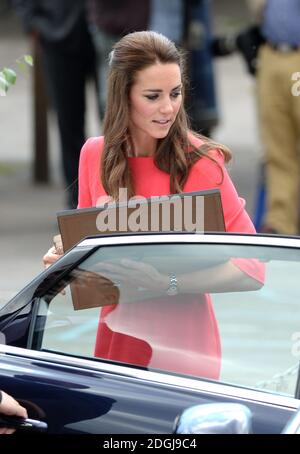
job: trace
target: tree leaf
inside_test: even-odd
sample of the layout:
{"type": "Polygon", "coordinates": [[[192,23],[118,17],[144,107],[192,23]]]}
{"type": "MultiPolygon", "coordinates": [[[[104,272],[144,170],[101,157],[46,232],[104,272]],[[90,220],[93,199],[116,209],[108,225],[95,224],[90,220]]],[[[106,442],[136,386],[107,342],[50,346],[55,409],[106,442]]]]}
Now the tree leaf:
{"type": "MultiPolygon", "coordinates": [[[[0,72],[0,96],[5,96],[9,88],[16,83],[17,76],[16,72],[12,69],[7,67],[4,67],[0,72]]],[[[20,71],[26,72],[27,69],[28,71],[28,66],[32,67],[34,63],[33,60],[32,56],[28,54],[25,54],[21,59],[17,59],[16,62],[20,71]]]]}
{"type": "Polygon", "coordinates": [[[9,87],[9,83],[7,82],[5,77],[3,73],[3,71],[1,71],[0,74],[0,96],[5,96],[7,92],[9,87]]]}
{"type": "Polygon", "coordinates": [[[16,75],[15,71],[9,68],[5,67],[2,71],[2,73],[4,76],[4,77],[9,85],[14,85],[16,81],[17,76],[16,75]]]}
{"type": "Polygon", "coordinates": [[[24,56],[24,60],[29,66],[33,66],[33,57],[31,55],[27,54],[25,55],[24,56]]]}

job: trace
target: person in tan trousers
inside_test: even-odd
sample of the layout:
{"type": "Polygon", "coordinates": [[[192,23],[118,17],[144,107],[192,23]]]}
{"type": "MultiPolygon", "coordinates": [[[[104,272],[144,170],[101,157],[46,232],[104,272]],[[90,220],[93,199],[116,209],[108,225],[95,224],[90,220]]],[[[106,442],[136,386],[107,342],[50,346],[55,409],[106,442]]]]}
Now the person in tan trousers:
{"type": "Polygon", "coordinates": [[[297,80],[300,70],[300,0],[295,0],[248,0],[248,4],[261,26],[261,31],[266,41],[261,47],[258,54],[257,79],[258,110],[263,144],[265,149],[265,167],[267,204],[264,222],[261,231],[267,233],[280,233],[290,235],[298,235],[299,205],[300,160],[299,140],[300,136],[300,90],[297,86],[297,80]]]}

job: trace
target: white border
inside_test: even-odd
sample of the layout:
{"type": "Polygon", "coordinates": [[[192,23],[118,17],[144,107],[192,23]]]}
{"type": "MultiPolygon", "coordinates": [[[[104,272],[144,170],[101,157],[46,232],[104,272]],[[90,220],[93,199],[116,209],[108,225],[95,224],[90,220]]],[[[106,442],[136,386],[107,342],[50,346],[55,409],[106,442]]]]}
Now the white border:
{"type": "Polygon", "coordinates": [[[224,235],[195,233],[193,234],[184,234],[169,233],[165,234],[147,234],[106,236],[102,236],[85,239],[75,247],[87,247],[103,245],[129,244],[170,243],[203,243],[214,244],[218,243],[227,244],[269,246],[274,246],[300,248],[300,238],[273,236],[261,236],[257,234],[249,235],[222,234],[224,235]]]}

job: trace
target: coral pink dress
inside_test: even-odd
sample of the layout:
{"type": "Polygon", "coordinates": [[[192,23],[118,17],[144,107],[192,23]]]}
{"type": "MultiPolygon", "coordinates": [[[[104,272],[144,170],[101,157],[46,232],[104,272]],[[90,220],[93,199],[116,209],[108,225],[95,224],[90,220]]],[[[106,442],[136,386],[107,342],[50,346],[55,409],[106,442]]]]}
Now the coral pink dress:
{"type": "MultiPolygon", "coordinates": [[[[183,294],[175,296],[149,300],[145,303],[136,302],[102,307],[95,348],[95,355],[102,358],[168,371],[217,379],[220,373],[221,359],[221,351],[219,334],[210,295],[183,294]]],[[[192,168],[184,188],[185,192],[220,188],[227,232],[238,232],[255,233],[254,227],[244,208],[245,204],[244,200],[238,197],[236,190],[225,168],[222,154],[216,149],[210,153],[220,164],[224,173],[223,182],[221,171],[215,163],[206,158],[200,159],[192,168]]],[[[100,161],[104,140],[102,136],[88,139],[81,152],[79,171],[79,201],[78,208],[96,206],[99,198],[106,195],[99,178],[100,161]]],[[[136,194],[146,197],[159,196],[170,194],[169,175],[156,168],[152,157],[129,157],[128,160],[134,183],[136,194]]],[[[262,281],[251,261],[245,261],[240,268],[249,275],[262,281]]],[[[198,145],[200,139],[193,139],[198,145]]]]}

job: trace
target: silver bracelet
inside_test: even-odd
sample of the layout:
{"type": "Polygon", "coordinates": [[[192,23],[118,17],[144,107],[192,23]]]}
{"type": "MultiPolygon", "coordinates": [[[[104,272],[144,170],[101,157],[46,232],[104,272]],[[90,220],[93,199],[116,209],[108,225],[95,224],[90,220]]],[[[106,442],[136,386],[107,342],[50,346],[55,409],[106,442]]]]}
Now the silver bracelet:
{"type": "Polygon", "coordinates": [[[168,296],[174,296],[178,294],[178,281],[176,276],[173,272],[169,277],[169,286],[166,292],[168,296]]]}

